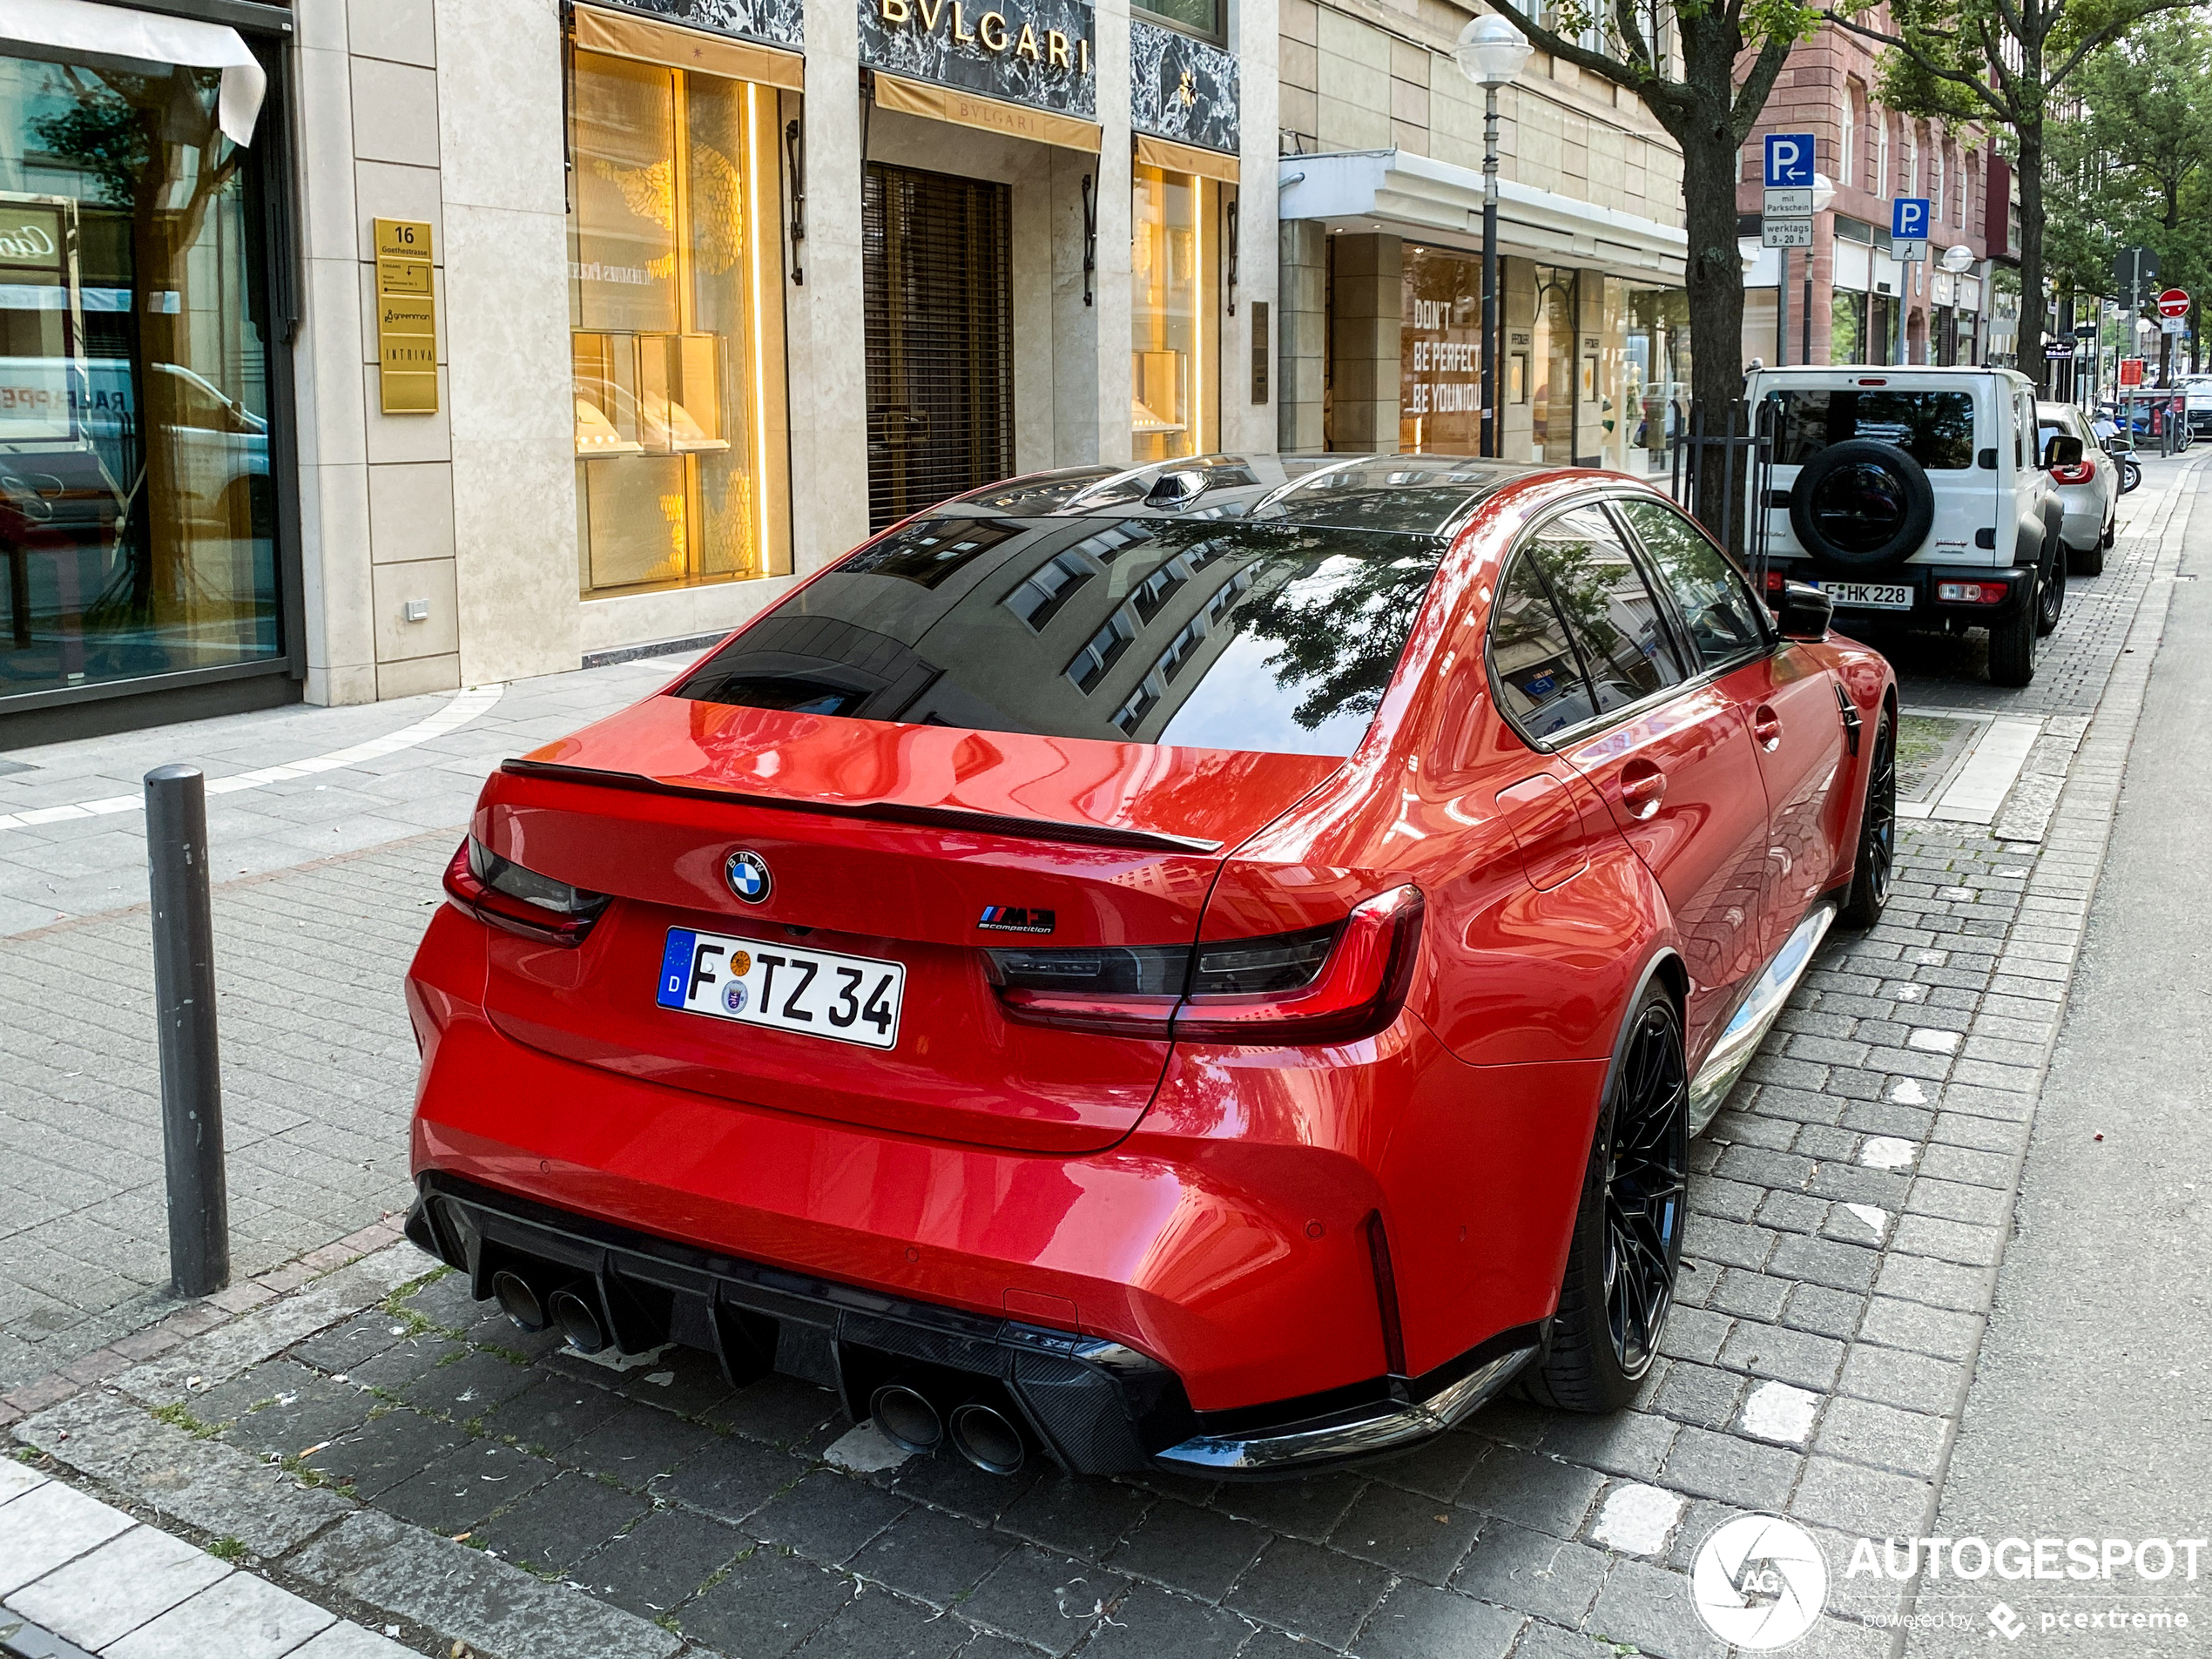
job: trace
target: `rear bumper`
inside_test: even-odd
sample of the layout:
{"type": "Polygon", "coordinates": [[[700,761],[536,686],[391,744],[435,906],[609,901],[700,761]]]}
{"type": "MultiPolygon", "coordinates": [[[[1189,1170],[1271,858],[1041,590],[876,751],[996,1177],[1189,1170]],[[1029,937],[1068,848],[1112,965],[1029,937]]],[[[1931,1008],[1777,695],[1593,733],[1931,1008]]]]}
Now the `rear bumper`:
{"type": "Polygon", "coordinates": [[[1399,1450],[1454,1426],[1501,1390],[1542,1346],[1540,1325],[1503,1332],[1426,1379],[1386,1379],[1314,1397],[1226,1412],[1197,1413],[1174,1371],[1123,1343],[1015,1319],[986,1316],[802,1274],[647,1235],[432,1170],[422,1175],[405,1228],[413,1243],[467,1275],[476,1298],[491,1296],[496,1275],[519,1274],[543,1302],[563,1287],[583,1296],[619,1350],[639,1353],[673,1340],[715,1354],[733,1386],[782,1369],[835,1386],[853,1420],[865,1420],[876,1387],[897,1380],[953,1399],[989,1391],[993,1404],[1012,1404],[1028,1433],[1057,1463],[1075,1473],[1109,1474],[1152,1467],[1198,1478],[1251,1478],[1301,1472],[1399,1450]]]}
{"type": "MultiPolygon", "coordinates": [[[[1845,576],[1801,557],[1770,556],[1767,566],[1787,580],[1812,582],[1827,590],[1840,582],[1861,582],[1879,585],[1905,585],[1913,590],[1910,610],[1836,603],[1837,617],[1859,624],[1885,621],[1922,624],[1957,621],[1970,625],[1984,625],[2012,617],[2022,605],[2031,603],[2036,570],[2033,566],[1998,567],[1912,563],[1871,576],[1845,576]],[[2007,596],[1998,604],[1944,600],[1939,591],[1944,583],[1972,583],[1986,590],[1993,583],[2004,585],[2007,596]]],[[[1771,590],[1767,597],[1771,606],[1779,596],[1771,590]]]]}

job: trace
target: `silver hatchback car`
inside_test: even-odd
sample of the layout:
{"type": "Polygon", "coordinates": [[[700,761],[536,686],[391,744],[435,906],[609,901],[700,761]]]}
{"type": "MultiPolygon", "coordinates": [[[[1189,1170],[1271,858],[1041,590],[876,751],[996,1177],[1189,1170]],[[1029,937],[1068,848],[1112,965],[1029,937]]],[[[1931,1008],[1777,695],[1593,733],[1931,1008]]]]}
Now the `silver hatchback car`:
{"type": "Polygon", "coordinates": [[[2040,401],[2036,405],[2039,452],[2047,451],[2052,437],[2063,435],[2080,439],[2083,455],[2078,466],[2053,468],[2049,474],[2064,511],[2060,536],[2067,551],[2069,575],[2092,577],[2102,573],[2105,552],[2115,539],[2117,502],[2122,491],[2122,468],[2118,459],[2105,451],[2080,409],[2069,403],[2040,401]]]}

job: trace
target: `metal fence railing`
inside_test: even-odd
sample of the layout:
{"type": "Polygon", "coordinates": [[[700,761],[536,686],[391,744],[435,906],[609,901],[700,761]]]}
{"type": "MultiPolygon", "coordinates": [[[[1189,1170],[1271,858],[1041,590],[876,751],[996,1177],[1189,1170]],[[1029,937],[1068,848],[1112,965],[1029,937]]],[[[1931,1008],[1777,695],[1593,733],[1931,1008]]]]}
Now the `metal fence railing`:
{"type": "Polygon", "coordinates": [[[1760,593],[1764,594],[1770,538],[1770,507],[1775,504],[1772,483],[1776,448],[1771,407],[1763,403],[1747,425],[1742,403],[1730,401],[1716,432],[1710,428],[1705,407],[1693,406],[1685,429],[1674,440],[1669,494],[1750,571],[1760,593]]]}

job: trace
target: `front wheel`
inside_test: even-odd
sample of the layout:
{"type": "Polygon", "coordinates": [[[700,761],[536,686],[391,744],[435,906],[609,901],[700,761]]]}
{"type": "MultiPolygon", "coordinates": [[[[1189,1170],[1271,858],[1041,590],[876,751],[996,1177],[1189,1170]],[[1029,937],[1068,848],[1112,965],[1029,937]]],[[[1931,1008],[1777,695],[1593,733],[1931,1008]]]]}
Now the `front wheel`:
{"type": "Polygon", "coordinates": [[[1664,988],[1653,982],[1638,1001],[1599,1117],[1547,1355],[1541,1368],[1528,1374],[1527,1393],[1540,1404],[1584,1413],[1613,1412],[1628,1406],[1656,1356],[1661,1332],[1672,1304],[1684,1229],[1689,1150],[1689,1096],[1681,1020],[1664,988]]]}
{"type": "Polygon", "coordinates": [[[1838,919],[1843,925],[1859,929],[1871,928],[1879,921],[1885,907],[1894,867],[1897,780],[1894,718],[1885,706],[1878,719],[1870,763],[1853,880],[1838,919]]]}

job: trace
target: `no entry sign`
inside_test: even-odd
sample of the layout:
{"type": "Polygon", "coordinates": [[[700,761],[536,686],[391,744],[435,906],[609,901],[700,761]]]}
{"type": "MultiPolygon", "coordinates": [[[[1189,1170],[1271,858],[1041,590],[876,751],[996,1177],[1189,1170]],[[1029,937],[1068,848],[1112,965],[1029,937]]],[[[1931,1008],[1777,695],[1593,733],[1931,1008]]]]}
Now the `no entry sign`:
{"type": "Polygon", "coordinates": [[[2160,316],[2168,318],[2180,318],[2188,315],[2190,305],[2190,297],[2185,290],[2176,287],[2165,290],[2159,295],[2157,305],[2160,316]]]}

